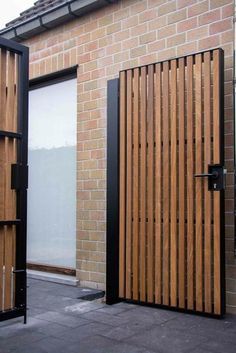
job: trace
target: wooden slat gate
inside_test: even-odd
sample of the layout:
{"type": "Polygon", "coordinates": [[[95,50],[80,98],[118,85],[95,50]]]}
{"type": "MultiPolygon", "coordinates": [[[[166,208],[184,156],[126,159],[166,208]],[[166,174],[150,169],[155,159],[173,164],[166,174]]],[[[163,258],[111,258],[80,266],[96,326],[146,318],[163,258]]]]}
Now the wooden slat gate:
{"type": "MultiPolygon", "coordinates": [[[[120,72],[119,85],[119,129],[117,155],[119,154],[119,161],[117,166],[119,199],[119,220],[116,225],[119,229],[117,238],[119,243],[118,274],[117,298],[213,315],[222,315],[224,311],[224,203],[223,131],[223,50],[218,49],[209,51],[120,72]]],[[[111,213],[108,209],[108,232],[111,213]]],[[[108,169],[110,152],[108,148],[108,169]]],[[[107,289],[109,298],[109,283],[107,289]]]]}
{"type": "Polygon", "coordinates": [[[26,210],[27,168],[27,140],[28,108],[28,49],[22,45],[0,38],[0,321],[19,316],[24,316],[26,321],[26,210]]]}

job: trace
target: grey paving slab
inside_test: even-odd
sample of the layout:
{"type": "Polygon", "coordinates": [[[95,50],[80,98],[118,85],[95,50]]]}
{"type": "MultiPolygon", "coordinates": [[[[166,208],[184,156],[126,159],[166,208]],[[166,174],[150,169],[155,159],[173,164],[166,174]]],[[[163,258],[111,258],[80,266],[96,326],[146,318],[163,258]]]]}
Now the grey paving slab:
{"type": "Polygon", "coordinates": [[[99,301],[84,301],[76,298],[83,292],[82,288],[77,288],[36,280],[30,280],[28,294],[28,323],[24,326],[22,318],[15,319],[0,323],[0,353],[229,353],[236,352],[236,316],[227,314],[224,320],[218,320],[164,310],[130,304],[122,302],[109,306],[99,301]]]}
{"type": "Polygon", "coordinates": [[[24,344],[19,344],[19,346],[14,350],[10,352],[12,353],[66,353],[68,344],[62,340],[58,338],[50,337],[48,337],[28,345],[24,344]]]}
{"type": "Polygon", "coordinates": [[[217,339],[208,341],[203,344],[199,345],[199,347],[195,350],[191,352],[194,353],[205,353],[203,352],[210,353],[235,353],[236,351],[236,343],[233,343],[224,341],[224,342],[220,340],[216,337],[216,338],[217,339]]]}
{"type": "Polygon", "coordinates": [[[106,332],[110,330],[111,326],[106,325],[104,324],[90,323],[85,325],[77,327],[78,328],[68,329],[63,332],[63,336],[60,332],[58,333],[53,333],[52,336],[57,337],[58,337],[69,343],[74,342],[76,343],[85,338],[90,339],[90,337],[94,336],[95,335],[102,335],[106,332]]]}
{"type": "Polygon", "coordinates": [[[93,311],[83,314],[82,315],[83,318],[96,322],[110,325],[114,326],[118,326],[122,325],[127,322],[128,322],[128,318],[124,317],[120,317],[117,315],[113,315],[115,316],[109,315],[109,314],[96,311],[93,311]]]}
{"type": "Polygon", "coordinates": [[[81,301],[76,300],[78,301],[71,305],[66,305],[68,306],[64,307],[64,312],[68,314],[73,314],[77,316],[79,314],[87,313],[93,311],[103,308],[106,305],[104,304],[96,302],[86,301],[83,300],[81,301]]]}
{"type": "Polygon", "coordinates": [[[229,318],[219,320],[217,319],[203,317],[191,315],[182,315],[182,316],[166,322],[161,325],[163,327],[172,329],[177,329],[181,331],[188,332],[189,334],[207,337],[205,338],[213,340],[216,338],[225,341],[236,343],[236,336],[235,325],[236,327],[235,321],[229,318]]]}
{"type": "Polygon", "coordinates": [[[78,316],[79,317],[75,317],[67,315],[62,314],[58,312],[52,311],[48,311],[47,313],[41,314],[36,316],[35,318],[52,322],[62,325],[62,326],[71,327],[71,328],[80,326],[89,323],[89,320],[86,319],[78,316]]]}
{"type": "Polygon", "coordinates": [[[207,337],[198,336],[189,334],[189,333],[177,330],[162,327],[159,325],[154,328],[147,330],[144,332],[124,340],[127,342],[141,346],[151,350],[157,351],[163,353],[184,353],[192,350],[198,347],[202,343],[207,341],[207,337]]]}
{"type": "Polygon", "coordinates": [[[9,338],[1,338],[0,343],[0,348],[4,353],[4,349],[9,349],[7,350],[13,351],[17,349],[21,346],[27,347],[30,346],[34,343],[43,339],[47,337],[47,336],[41,333],[34,331],[28,332],[30,331],[26,331],[20,335],[16,335],[9,338]]]}
{"type": "Polygon", "coordinates": [[[155,351],[146,350],[141,347],[136,346],[128,343],[120,342],[115,341],[108,338],[97,335],[93,335],[95,336],[91,336],[89,340],[86,338],[80,341],[79,342],[78,344],[70,345],[67,350],[67,353],[154,353],[155,351]]]}
{"type": "Polygon", "coordinates": [[[172,320],[180,315],[179,313],[171,311],[163,310],[160,309],[158,310],[154,308],[135,306],[137,307],[133,310],[128,310],[118,314],[118,317],[124,319],[131,324],[142,322],[143,324],[145,323],[148,325],[152,324],[155,325],[163,323],[167,321],[172,320]]]}

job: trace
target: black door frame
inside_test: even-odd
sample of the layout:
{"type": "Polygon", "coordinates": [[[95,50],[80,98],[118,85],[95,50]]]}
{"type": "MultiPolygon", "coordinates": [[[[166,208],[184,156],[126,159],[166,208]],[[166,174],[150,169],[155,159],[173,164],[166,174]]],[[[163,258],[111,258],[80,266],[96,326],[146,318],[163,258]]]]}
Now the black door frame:
{"type": "MultiPolygon", "coordinates": [[[[106,214],[107,218],[106,241],[106,304],[114,304],[123,301],[154,307],[209,317],[222,317],[225,313],[226,303],[225,299],[226,295],[225,274],[225,225],[224,190],[220,191],[221,217],[221,252],[220,256],[221,266],[220,272],[221,282],[221,315],[203,313],[185,309],[175,308],[168,306],[124,299],[119,298],[119,125],[119,106],[120,102],[119,99],[120,95],[119,88],[119,77],[108,81],[107,86],[107,191],[106,214]]],[[[183,56],[184,59],[190,55],[194,55],[217,49],[220,49],[220,70],[219,74],[220,86],[220,99],[219,103],[220,115],[220,155],[221,165],[224,165],[224,52],[220,47],[202,51],[183,56]]],[[[171,58],[167,60],[177,59],[171,58]]]]}
{"type": "Polygon", "coordinates": [[[0,137],[7,137],[17,139],[17,162],[12,169],[12,176],[11,185],[12,189],[16,189],[17,200],[16,201],[16,219],[12,220],[0,221],[1,226],[8,225],[16,225],[16,252],[15,269],[13,272],[15,276],[15,308],[4,311],[0,311],[0,321],[2,321],[22,316],[24,317],[24,323],[26,323],[27,309],[27,300],[26,259],[27,224],[27,204],[28,164],[28,96],[29,74],[29,49],[22,45],[4,38],[0,37],[0,47],[6,50],[19,55],[18,82],[18,129],[17,133],[9,131],[0,131],[0,137]]]}

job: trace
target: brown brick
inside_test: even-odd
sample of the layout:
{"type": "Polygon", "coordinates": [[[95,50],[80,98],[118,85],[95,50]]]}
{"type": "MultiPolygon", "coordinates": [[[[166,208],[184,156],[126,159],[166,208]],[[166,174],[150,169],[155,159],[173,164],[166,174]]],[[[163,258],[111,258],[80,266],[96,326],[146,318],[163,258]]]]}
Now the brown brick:
{"type": "Polygon", "coordinates": [[[213,22],[218,21],[220,18],[220,9],[215,9],[217,10],[210,11],[205,13],[200,16],[199,17],[199,25],[202,25],[209,24],[213,22]]]}
{"type": "Polygon", "coordinates": [[[84,109],[86,110],[90,110],[98,108],[97,107],[97,101],[89,101],[91,102],[86,102],[84,105],[84,109]]]}
{"type": "Polygon", "coordinates": [[[139,42],[140,45],[145,44],[152,42],[156,40],[156,31],[152,31],[154,32],[150,32],[143,35],[139,37],[139,40],[140,44],[139,42]]]}
{"type": "Polygon", "coordinates": [[[76,38],[77,43],[75,44],[79,45],[87,43],[90,41],[91,35],[90,33],[85,33],[87,34],[84,34],[76,38]]]}
{"type": "Polygon", "coordinates": [[[187,34],[187,40],[189,41],[193,41],[201,39],[208,36],[208,26],[203,26],[205,27],[200,27],[193,30],[188,31],[187,34]]]}
{"type": "Polygon", "coordinates": [[[114,55],[114,63],[118,63],[129,59],[129,51],[127,50],[128,51],[121,52],[117,54],[114,55]]]}
{"type": "MultiPolygon", "coordinates": [[[[89,200],[84,201],[84,209],[91,210],[96,210],[97,208],[97,202],[92,200],[87,199],[89,200]]],[[[89,199],[90,197],[90,192],[89,194],[89,199]]]]}
{"type": "Polygon", "coordinates": [[[109,15],[103,17],[98,21],[99,27],[107,26],[113,23],[113,15],[109,14],[109,15]]]}
{"type": "Polygon", "coordinates": [[[142,1],[140,2],[139,2],[135,4],[130,7],[130,15],[134,15],[141,12],[145,11],[147,8],[147,3],[146,1],[142,1]]]}
{"type": "Polygon", "coordinates": [[[161,17],[156,18],[153,20],[148,22],[148,26],[150,31],[161,28],[167,25],[167,16],[163,16],[161,17]]]}
{"type": "Polygon", "coordinates": [[[180,56],[181,56],[193,53],[197,51],[197,42],[191,42],[193,43],[188,43],[177,47],[177,55],[180,56]]]}
{"type": "Polygon", "coordinates": [[[155,18],[158,19],[157,12],[157,10],[155,9],[151,9],[149,10],[148,10],[144,12],[139,15],[139,23],[143,23],[144,22],[149,21],[155,18]]]}
{"type": "MultiPolygon", "coordinates": [[[[122,49],[124,50],[131,49],[138,46],[138,37],[134,38],[131,38],[122,42],[122,49]]],[[[120,42],[119,44],[121,45],[120,42]]]]}
{"type": "Polygon", "coordinates": [[[231,43],[233,42],[234,34],[234,33],[231,29],[230,31],[224,32],[221,34],[221,42],[222,44],[229,43],[229,42],[231,43]]]}
{"type": "Polygon", "coordinates": [[[78,56],[78,60],[79,64],[80,64],[90,61],[90,53],[86,53],[78,56]]]}
{"type": "Polygon", "coordinates": [[[77,195],[78,199],[83,200],[89,200],[90,196],[90,193],[87,191],[80,191],[76,193],[78,194],[77,195]]]}
{"type": "Polygon", "coordinates": [[[108,45],[112,44],[112,36],[106,36],[106,37],[99,39],[99,48],[102,48],[108,45]]]}
{"type": "Polygon", "coordinates": [[[128,60],[128,61],[122,63],[122,70],[124,70],[136,67],[140,64],[139,63],[138,58],[132,60],[128,60]]]}
{"type": "Polygon", "coordinates": [[[220,42],[220,37],[219,35],[215,35],[213,36],[212,36],[199,40],[198,46],[198,50],[203,50],[213,48],[219,46],[220,42]]]}
{"type": "Polygon", "coordinates": [[[175,33],[176,35],[176,26],[175,24],[171,24],[171,25],[164,27],[158,30],[158,39],[166,38],[174,35],[175,33]]]}
{"type": "Polygon", "coordinates": [[[106,28],[104,27],[100,28],[99,28],[92,32],[91,35],[92,40],[96,40],[97,39],[105,36],[106,34],[106,28]]]}
{"type": "Polygon", "coordinates": [[[166,15],[167,14],[175,11],[176,9],[176,0],[173,0],[175,1],[167,2],[163,4],[158,7],[158,16],[166,15]]]}
{"type": "Polygon", "coordinates": [[[209,28],[210,34],[214,34],[229,30],[230,29],[232,29],[233,23],[232,19],[230,18],[228,18],[221,21],[219,21],[210,25],[210,30],[209,28]]]}
{"type": "Polygon", "coordinates": [[[115,22],[126,18],[129,16],[129,11],[128,13],[127,9],[120,9],[120,10],[114,13],[114,20],[115,22]]]}
{"type": "Polygon", "coordinates": [[[96,79],[100,77],[104,77],[105,73],[105,68],[100,68],[102,69],[97,69],[92,71],[91,74],[91,79],[96,79]]]}
{"type": "Polygon", "coordinates": [[[97,211],[90,211],[90,216],[92,220],[104,221],[105,217],[105,212],[103,211],[99,211],[95,210],[97,211]]]}
{"type": "Polygon", "coordinates": [[[196,0],[177,0],[177,7],[178,9],[190,6],[196,3],[196,0]]]}
{"type": "Polygon", "coordinates": [[[145,56],[142,56],[140,59],[140,65],[147,65],[153,63],[155,63],[157,60],[158,54],[156,53],[151,53],[153,54],[149,54],[145,56]]]}
{"type": "Polygon", "coordinates": [[[158,61],[160,61],[167,60],[176,56],[176,48],[168,48],[170,49],[163,50],[159,52],[158,53],[158,61]]]}
{"type": "Polygon", "coordinates": [[[87,91],[92,90],[97,88],[97,82],[95,79],[94,81],[90,81],[85,83],[84,86],[84,90],[87,91]]]}
{"type": "Polygon", "coordinates": [[[138,15],[130,17],[125,20],[123,20],[122,28],[125,29],[133,27],[138,25],[139,21],[138,15]]]}
{"type": "MultiPolygon", "coordinates": [[[[135,36],[141,35],[146,33],[148,29],[148,23],[144,22],[146,23],[143,23],[130,29],[130,35],[133,37],[137,37],[135,36]]],[[[132,38],[130,39],[134,39],[136,38],[132,38]]]]}
{"type": "Polygon", "coordinates": [[[233,3],[230,4],[222,8],[222,19],[232,16],[234,16],[234,7],[233,3]]]}
{"type": "Polygon", "coordinates": [[[107,30],[107,35],[115,33],[120,31],[121,29],[121,23],[119,22],[120,23],[115,23],[109,26],[108,26],[106,30],[107,30]]]}
{"type": "Polygon", "coordinates": [[[148,0],[148,8],[156,7],[161,5],[165,3],[167,1],[165,0],[148,0]]]}
{"type": "Polygon", "coordinates": [[[141,56],[146,54],[146,46],[140,46],[142,47],[138,47],[131,50],[130,54],[131,58],[133,58],[141,56]]]}
{"type": "Polygon", "coordinates": [[[180,32],[184,32],[186,31],[197,27],[197,18],[191,18],[177,24],[177,31],[180,32]]]}
{"type": "Polygon", "coordinates": [[[180,21],[185,20],[187,17],[187,11],[184,7],[184,9],[182,9],[178,11],[176,11],[168,15],[167,22],[169,24],[176,23],[180,21]]]}
{"type": "MultiPolygon", "coordinates": [[[[92,251],[96,251],[97,249],[97,242],[90,241],[86,241],[86,240],[82,242],[82,249],[85,250],[92,251]]],[[[94,221],[83,221],[83,226],[85,230],[91,230],[96,229],[96,222],[94,221]]]]}
{"type": "Polygon", "coordinates": [[[104,283],[105,278],[105,274],[98,273],[92,272],[91,272],[90,276],[90,280],[96,282],[104,283]]]}
{"type": "Polygon", "coordinates": [[[83,189],[86,190],[93,190],[97,188],[97,181],[95,180],[85,180],[83,183],[83,189]]]}
{"type": "Polygon", "coordinates": [[[98,47],[98,41],[96,40],[97,41],[93,41],[85,44],[85,51],[92,51],[97,49],[98,47]]]}
{"type": "Polygon", "coordinates": [[[163,40],[159,40],[152,43],[148,45],[148,52],[153,52],[158,51],[164,49],[165,49],[165,39],[161,39],[163,40]]]}
{"type": "Polygon", "coordinates": [[[126,30],[119,32],[114,35],[114,38],[115,42],[124,40],[128,38],[129,38],[129,29],[126,29],[126,30]]]}
{"type": "Polygon", "coordinates": [[[186,37],[185,33],[180,33],[182,34],[178,34],[174,36],[167,38],[167,47],[173,47],[184,43],[186,39],[186,37]]]}
{"type": "Polygon", "coordinates": [[[230,3],[232,2],[229,0],[210,0],[210,8],[212,9],[216,8],[221,7],[230,3]]]}
{"type": "Polygon", "coordinates": [[[202,1],[199,3],[192,6],[188,7],[188,17],[191,17],[199,15],[208,11],[209,9],[209,2],[208,0],[206,1],[202,1]]]}
{"type": "Polygon", "coordinates": [[[97,66],[98,64],[96,60],[92,61],[89,62],[84,64],[84,70],[87,72],[97,69],[97,66]]]}

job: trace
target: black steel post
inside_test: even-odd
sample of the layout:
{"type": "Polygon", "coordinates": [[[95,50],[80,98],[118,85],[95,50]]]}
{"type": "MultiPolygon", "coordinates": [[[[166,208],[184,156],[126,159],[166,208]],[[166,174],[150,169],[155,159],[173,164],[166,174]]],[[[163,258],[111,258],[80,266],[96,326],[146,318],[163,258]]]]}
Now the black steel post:
{"type": "MultiPolygon", "coordinates": [[[[20,223],[17,225],[16,238],[16,268],[15,277],[16,289],[15,304],[16,308],[24,309],[24,321],[26,324],[27,303],[26,286],[27,288],[26,267],[26,252],[27,224],[27,183],[17,190],[17,219],[20,219],[20,223]]],[[[29,75],[28,71],[29,55],[28,47],[27,47],[19,58],[19,73],[20,71],[18,86],[19,84],[18,111],[18,130],[22,135],[22,139],[18,141],[17,156],[17,163],[25,169],[27,174],[28,152],[28,95],[29,75]]]]}
{"type": "Polygon", "coordinates": [[[119,302],[119,79],[114,79],[109,81],[108,80],[107,91],[107,222],[106,245],[106,304],[113,304],[119,302]]]}

